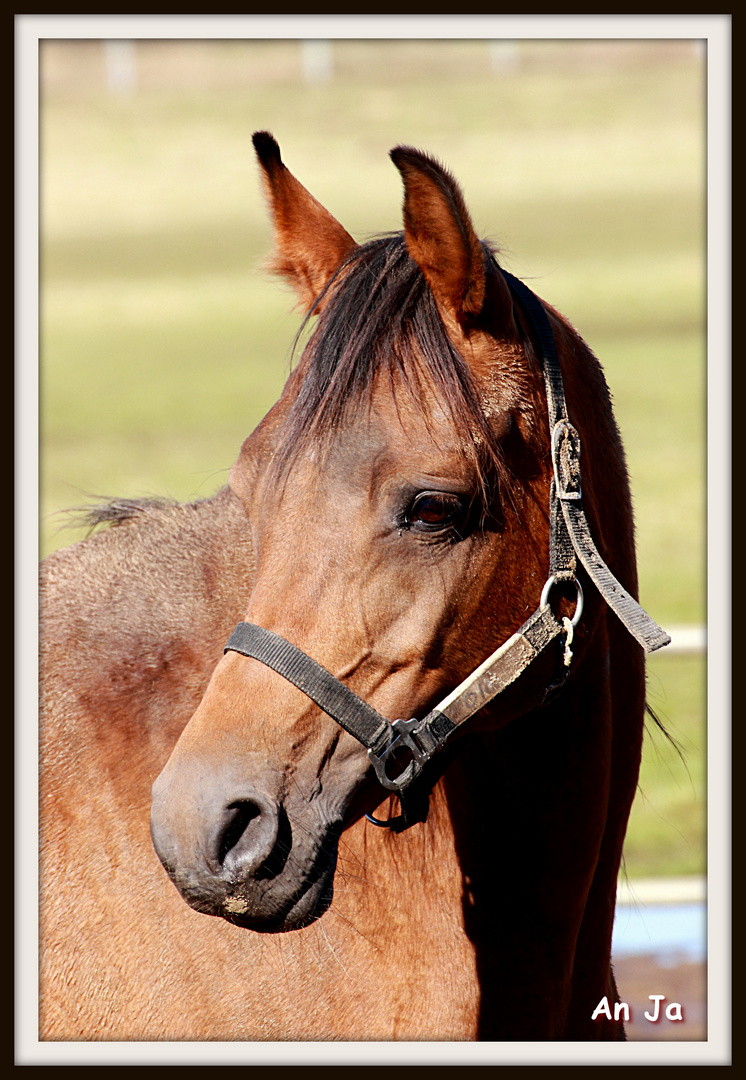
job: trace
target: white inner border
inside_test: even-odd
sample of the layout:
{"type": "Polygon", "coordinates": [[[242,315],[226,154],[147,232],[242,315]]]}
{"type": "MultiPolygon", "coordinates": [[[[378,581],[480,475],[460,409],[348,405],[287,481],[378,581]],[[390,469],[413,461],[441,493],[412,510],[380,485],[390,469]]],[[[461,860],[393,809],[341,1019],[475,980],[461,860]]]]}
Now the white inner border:
{"type": "Polygon", "coordinates": [[[731,15],[319,16],[15,15],[16,88],[16,606],[16,984],[15,1065],[123,1064],[184,1065],[373,1064],[445,1065],[526,1064],[729,1064],[731,1060],[731,869],[729,857],[731,832],[730,748],[731,692],[731,451],[730,404],[731,362],[731,15]],[[576,39],[581,38],[699,39],[707,42],[708,72],[708,788],[708,1033],[707,1042],[598,1044],[518,1043],[54,1043],[38,1041],[37,908],[28,898],[37,895],[37,752],[38,386],[38,42],[48,38],[228,38],[576,39]]]}

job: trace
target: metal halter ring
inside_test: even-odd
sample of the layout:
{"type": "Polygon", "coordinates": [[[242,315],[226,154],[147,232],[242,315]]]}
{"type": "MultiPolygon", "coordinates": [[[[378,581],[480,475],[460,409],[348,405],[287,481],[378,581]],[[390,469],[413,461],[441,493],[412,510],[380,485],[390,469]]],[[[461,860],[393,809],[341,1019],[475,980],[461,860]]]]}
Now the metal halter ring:
{"type": "Polygon", "coordinates": [[[576,607],[571,622],[572,627],[576,627],[582,615],[583,607],[583,589],[578,579],[574,576],[567,578],[558,578],[558,575],[552,574],[547,580],[543,589],[540,600],[540,608],[547,605],[550,591],[555,584],[571,583],[575,585],[576,591],[576,607]]]}

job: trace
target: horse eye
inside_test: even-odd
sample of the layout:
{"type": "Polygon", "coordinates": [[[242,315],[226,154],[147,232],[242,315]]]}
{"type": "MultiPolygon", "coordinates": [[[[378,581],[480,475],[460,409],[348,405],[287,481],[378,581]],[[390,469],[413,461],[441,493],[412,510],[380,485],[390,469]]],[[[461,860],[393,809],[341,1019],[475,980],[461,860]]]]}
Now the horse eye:
{"type": "Polygon", "coordinates": [[[463,501],[456,495],[448,493],[422,492],[414,501],[408,516],[410,525],[421,531],[436,531],[443,530],[454,525],[462,518],[464,511],[463,501]]]}

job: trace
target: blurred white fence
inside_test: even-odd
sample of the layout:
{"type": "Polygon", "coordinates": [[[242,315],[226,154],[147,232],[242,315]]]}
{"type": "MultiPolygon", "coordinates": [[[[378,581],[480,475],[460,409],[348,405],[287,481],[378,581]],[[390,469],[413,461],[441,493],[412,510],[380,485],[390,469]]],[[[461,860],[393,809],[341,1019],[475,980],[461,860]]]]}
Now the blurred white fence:
{"type": "Polygon", "coordinates": [[[671,643],[660,651],[660,655],[705,652],[707,647],[707,634],[705,626],[677,625],[670,627],[665,627],[671,638],[671,643]]]}

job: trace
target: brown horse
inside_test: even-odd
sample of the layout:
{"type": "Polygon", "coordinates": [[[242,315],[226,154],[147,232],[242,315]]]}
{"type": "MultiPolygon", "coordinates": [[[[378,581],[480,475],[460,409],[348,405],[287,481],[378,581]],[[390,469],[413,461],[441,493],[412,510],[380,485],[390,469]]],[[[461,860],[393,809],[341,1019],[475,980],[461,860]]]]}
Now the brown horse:
{"type": "Polygon", "coordinates": [[[532,301],[475,234],[458,185],[435,160],[405,147],[391,152],[405,184],[404,231],[359,245],[289,172],[271,135],[254,136],[277,238],[275,269],[294,285],[316,326],[279,402],[244,444],[226,490],[192,507],[134,503],[106,510],[112,527],[46,560],[44,584],[41,1038],[99,1040],[603,1040],[624,1038],[622,1023],[592,1015],[601,999],[617,1000],[610,957],[616,886],[626,825],[637,782],[645,703],[643,650],[607,603],[610,594],[635,595],[636,575],[632,515],[622,448],[601,367],[574,330],[552,309],[532,301]],[[615,576],[608,592],[571,531],[580,493],[560,475],[547,420],[546,333],[570,416],[583,445],[582,516],[598,547],[594,559],[615,576]],[[229,635],[240,620],[293,658],[283,668],[265,642],[254,652],[229,635]],[[517,665],[534,617],[552,623],[548,641],[517,665]],[[486,678],[501,684],[455,720],[455,711],[486,678]],[[326,694],[352,700],[353,720],[340,719],[326,694]],[[423,753],[424,730],[393,719],[427,716],[432,745],[423,753]],[[327,683],[323,693],[303,683],[310,669],[327,683]],[[476,684],[471,675],[493,653],[498,658],[476,684]],[[565,572],[548,576],[564,544],[565,572]],[[378,726],[367,743],[360,715],[378,726]]]}

